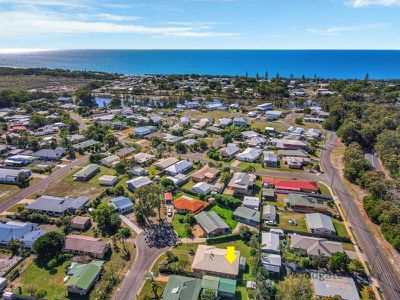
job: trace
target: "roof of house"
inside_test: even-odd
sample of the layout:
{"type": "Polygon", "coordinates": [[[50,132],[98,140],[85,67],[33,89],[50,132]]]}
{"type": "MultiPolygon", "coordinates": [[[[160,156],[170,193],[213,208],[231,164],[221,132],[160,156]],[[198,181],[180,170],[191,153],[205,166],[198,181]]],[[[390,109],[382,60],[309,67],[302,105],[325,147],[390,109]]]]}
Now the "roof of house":
{"type": "Polygon", "coordinates": [[[264,205],[263,208],[263,215],[270,214],[276,215],[276,207],[272,205],[264,205]]]}
{"type": "Polygon", "coordinates": [[[226,156],[231,156],[235,154],[240,151],[240,149],[237,145],[233,143],[230,143],[227,145],[228,146],[221,149],[220,148],[220,153],[226,156]]]}
{"type": "Polygon", "coordinates": [[[199,297],[201,289],[201,279],[187,277],[176,275],[170,275],[162,296],[162,299],[167,300],[197,300],[199,297]]]}
{"type": "Polygon", "coordinates": [[[159,160],[154,163],[154,165],[160,168],[162,168],[164,169],[178,162],[179,160],[177,158],[173,157],[167,157],[169,158],[164,158],[159,160]]]}
{"type": "Polygon", "coordinates": [[[132,179],[126,182],[129,186],[129,184],[135,187],[136,188],[138,188],[142,186],[147,185],[152,183],[152,179],[151,181],[148,177],[143,176],[139,176],[139,177],[132,179]]]}
{"type": "Polygon", "coordinates": [[[248,148],[243,151],[244,152],[239,153],[236,157],[239,158],[245,158],[253,160],[256,160],[260,155],[262,151],[261,149],[252,148],[248,148]]]}
{"type": "Polygon", "coordinates": [[[290,236],[291,242],[290,244],[291,248],[302,249],[306,251],[308,255],[318,255],[320,254],[328,257],[332,255],[333,253],[338,252],[344,253],[344,249],[342,244],[338,242],[330,241],[324,238],[313,237],[300,235],[296,234],[292,234],[288,236],[290,236]]]}
{"type": "Polygon", "coordinates": [[[192,173],[190,176],[197,179],[202,180],[205,178],[209,179],[213,179],[220,171],[217,169],[206,165],[200,169],[192,173]]]}
{"type": "Polygon", "coordinates": [[[236,290],[236,284],[237,284],[236,280],[225,278],[220,278],[219,283],[218,291],[220,292],[232,294],[235,294],[236,290]]]}
{"type": "Polygon", "coordinates": [[[224,230],[229,229],[229,227],[222,219],[222,218],[213,211],[203,211],[195,216],[195,217],[197,221],[206,232],[206,233],[210,233],[218,229],[222,229],[224,230]]]}
{"type": "Polygon", "coordinates": [[[127,197],[121,196],[114,198],[110,200],[110,203],[115,207],[118,209],[123,209],[132,207],[133,205],[132,201],[127,197]]]}
{"type": "Polygon", "coordinates": [[[205,289],[210,289],[216,291],[218,290],[220,278],[218,277],[208,275],[204,275],[202,279],[202,288],[205,289]]]}
{"type": "Polygon", "coordinates": [[[199,190],[201,192],[205,193],[210,191],[212,187],[211,185],[205,182],[199,182],[195,184],[192,188],[193,191],[199,190]]]}
{"type": "Polygon", "coordinates": [[[273,178],[263,177],[261,182],[271,184],[275,186],[275,189],[290,190],[294,191],[309,190],[316,192],[319,190],[318,186],[316,182],[309,181],[293,180],[284,180],[273,178]]]}
{"type": "Polygon", "coordinates": [[[71,267],[69,274],[72,275],[65,284],[65,286],[69,287],[71,286],[78,287],[84,290],[88,289],[96,279],[100,273],[104,262],[95,260],[87,264],[78,264],[71,267]]]}
{"type": "Polygon", "coordinates": [[[19,240],[20,239],[25,235],[30,232],[35,228],[37,227],[37,224],[33,223],[26,223],[14,221],[10,221],[6,223],[0,223],[0,241],[7,242],[13,239],[15,240],[19,240]]]}
{"type": "Polygon", "coordinates": [[[256,178],[254,174],[240,173],[234,173],[228,185],[229,187],[238,188],[247,188],[249,185],[254,184],[255,178],[256,178]]]}
{"type": "Polygon", "coordinates": [[[279,235],[274,233],[268,232],[263,232],[262,235],[262,239],[261,246],[262,250],[266,250],[279,251],[279,235]]]}
{"type": "Polygon", "coordinates": [[[180,198],[176,199],[173,203],[174,207],[179,210],[185,210],[193,212],[197,212],[203,209],[207,206],[207,203],[187,196],[181,196],[180,198]]]}
{"type": "Polygon", "coordinates": [[[34,210],[49,211],[59,213],[63,212],[70,209],[75,210],[82,209],[86,203],[90,200],[89,198],[84,196],[76,198],[62,197],[43,195],[27,205],[27,209],[34,210]]]}
{"type": "Polygon", "coordinates": [[[172,165],[167,168],[166,169],[167,172],[169,172],[177,174],[182,172],[191,167],[192,167],[193,163],[185,160],[182,160],[172,165]]]}
{"type": "Polygon", "coordinates": [[[243,204],[241,205],[246,206],[256,207],[258,208],[260,203],[260,199],[258,197],[246,196],[245,196],[243,200],[243,204]]]}
{"type": "Polygon", "coordinates": [[[329,230],[333,232],[336,232],[335,228],[333,224],[332,220],[329,216],[319,213],[314,213],[310,214],[306,214],[306,219],[307,225],[309,229],[325,229],[329,230]]]}
{"type": "Polygon", "coordinates": [[[98,170],[99,170],[99,165],[95,164],[89,164],[89,165],[85,167],[79,171],[74,174],[73,177],[76,177],[85,178],[89,176],[98,170]]]}
{"type": "Polygon", "coordinates": [[[103,254],[108,247],[108,244],[100,239],[87,236],[70,234],[66,236],[64,243],[64,248],[65,250],[85,252],[99,255],[103,254]]]}
{"type": "Polygon", "coordinates": [[[82,225],[87,224],[85,223],[91,220],[91,218],[90,217],[80,216],[75,216],[71,221],[72,224],[77,225],[82,225]]]}
{"type": "Polygon", "coordinates": [[[324,200],[304,195],[296,194],[288,194],[288,196],[284,198],[284,202],[290,206],[300,206],[316,208],[323,209],[327,209],[328,207],[324,200]]]}
{"type": "Polygon", "coordinates": [[[66,149],[61,147],[57,147],[56,149],[42,149],[32,154],[32,156],[47,159],[53,159],[57,160],[61,158],[62,156],[66,151],[66,149]]]}
{"type": "Polygon", "coordinates": [[[236,258],[232,263],[233,264],[229,263],[225,256],[227,253],[227,249],[217,248],[213,246],[203,245],[199,245],[194,258],[192,265],[192,269],[207,271],[212,272],[234,276],[237,276],[239,272],[239,268],[240,252],[236,250],[235,252],[236,258]]]}
{"type": "Polygon", "coordinates": [[[281,262],[282,260],[281,255],[277,254],[269,253],[267,253],[263,255],[262,260],[263,264],[269,265],[272,266],[276,266],[280,267],[282,263],[281,262]]]}
{"type": "Polygon", "coordinates": [[[312,273],[311,276],[312,283],[316,295],[322,297],[333,296],[338,295],[347,300],[360,300],[356,285],[352,277],[333,276],[329,274],[316,273],[312,273]]]}
{"type": "Polygon", "coordinates": [[[242,206],[238,207],[233,213],[234,216],[240,217],[244,219],[251,220],[258,223],[260,222],[260,212],[257,210],[252,209],[242,206]]]}
{"type": "Polygon", "coordinates": [[[47,231],[41,230],[32,230],[34,231],[27,232],[22,238],[22,242],[23,244],[30,243],[30,244],[37,240],[40,237],[47,233],[47,231]]]}

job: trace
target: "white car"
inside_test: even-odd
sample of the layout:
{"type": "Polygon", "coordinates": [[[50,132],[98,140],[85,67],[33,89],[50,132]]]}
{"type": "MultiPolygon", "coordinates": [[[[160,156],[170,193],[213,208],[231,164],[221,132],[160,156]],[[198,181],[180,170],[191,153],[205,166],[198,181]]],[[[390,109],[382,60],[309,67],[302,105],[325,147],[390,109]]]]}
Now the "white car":
{"type": "Polygon", "coordinates": [[[172,217],[173,213],[171,206],[170,208],[168,208],[167,212],[167,216],[170,217],[172,217]]]}

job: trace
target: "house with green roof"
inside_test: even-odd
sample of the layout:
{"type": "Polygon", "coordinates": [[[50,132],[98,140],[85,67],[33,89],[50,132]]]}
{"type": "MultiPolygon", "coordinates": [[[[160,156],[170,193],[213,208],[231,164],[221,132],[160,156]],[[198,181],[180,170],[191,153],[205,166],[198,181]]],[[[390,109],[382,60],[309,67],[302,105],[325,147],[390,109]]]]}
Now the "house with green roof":
{"type": "Polygon", "coordinates": [[[218,235],[225,234],[229,232],[229,226],[224,222],[220,216],[213,211],[203,211],[195,216],[197,222],[203,230],[205,234],[209,237],[217,236],[218,235]]]}
{"type": "Polygon", "coordinates": [[[168,282],[164,290],[162,297],[163,300],[198,300],[201,290],[202,286],[202,282],[200,279],[181,276],[175,275],[170,275],[168,282]]]}
{"type": "Polygon", "coordinates": [[[222,278],[214,276],[205,275],[202,279],[202,289],[209,289],[215,291],[217,297],[234,297],[236,292],[236,287],[237,281],[232,279],[222,278]]]}
{"type": "Polygon", "coordinates": [[[328,206],[324,200],[322,199],[317,199],[317,198],[299,194],[289,194],[288,196],[284,198],[284,201],[287,207],[291,208],[293,211],[304,212],[325,212],[328,210],[328,206]]]}
{"type": "Polygon", "coordinates": [[[255,227],[259,225],[260,221],[260,212],[257,210],[242,206],[240,206],[233,212],[232,217],[239,222],[247,224],[255,227]]]}
{"type": "Polygon", "coordinates": [[[81,295],[86,295],[98,279],[102,270],[102,265],[103,267],[104,262],[99,260],[95,260],[87,264],[72,264],[68,271],[69,278],[65,284],[69,293],[73,293],[81,295]]]}

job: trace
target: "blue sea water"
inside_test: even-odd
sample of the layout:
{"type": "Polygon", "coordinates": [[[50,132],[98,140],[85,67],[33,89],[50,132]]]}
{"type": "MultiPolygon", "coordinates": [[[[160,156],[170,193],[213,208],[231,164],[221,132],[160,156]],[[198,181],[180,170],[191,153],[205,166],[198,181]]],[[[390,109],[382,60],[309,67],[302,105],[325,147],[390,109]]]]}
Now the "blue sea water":
{"type": "Polygon", "coordinates": [[[292,74],[298,78],[304,74],[308,77],[318,76],[324,78],[363,78],[367,72],[371,78],[382,79],[400,78],[400,51],[394,50],[60,50],[12,54],[0,54],[0,66],[25,67],[40,67],[98,71],[129,74],[189,74],[193,73],[215,75],[245,75],[254,76],[258,73],[262,77],[267,71],[271,77],[277,74],[287,77],[292,74]]]}

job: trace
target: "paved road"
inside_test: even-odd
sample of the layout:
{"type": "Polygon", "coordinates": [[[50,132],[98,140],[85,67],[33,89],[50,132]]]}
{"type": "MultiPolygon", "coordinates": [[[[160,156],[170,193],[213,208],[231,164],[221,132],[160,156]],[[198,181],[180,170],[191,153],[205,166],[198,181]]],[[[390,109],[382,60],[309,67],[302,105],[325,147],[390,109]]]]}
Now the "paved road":
{"type": "Polygon", "coordinates": [[[52,182],[65,174],[69,171],[76,166],[80,165],[87,161],[88,161],[88,157],[86,156],[75,160],[70,163],[62,168],[52,173],[47,177],[32,185],[24,189],[19,193],[14,196],[10,199],[5,202],[0,204],[0,212],[6,211],[9,208],[16,204],[20,201],[37,192],[52,182]]]}
{"type": "Polygon", "coordinates": [[[153,264],[160,255],[169,248],[157,248],[148,246],[145,240],[145,234],[141,232],[141,234],[137,236],[136,243],[137,254],[134,263],[113,298],[113,300],[131,300],[136,299],[136,297],[139,293],[143,285],[146,274],[150,271],[153,264]]]}
{"type": "Polygon", "coordinates": [[[372,168],[373,168],[378,171],[383,171],[383,169],[378,158],[376,154],[372,153],[366,153],[365,156],[367,160],[371,163],[372,168]]]}
{"type": "Polygon", "coordinates": [[[74,120],[79,123],[79,131],[81,132],[85,130],[86,128],[86,124],[84,120],[77,114],[72,112],[70,112],[70,117],[74,120]]]}
{"type": "Polygon", "coordinates": [[[377,280],[385,299],[392,300],[396,300],[400,299],[400,282],[395,271],[393,269],[389,260],[385,255],[374,236],[370,231],[354,200],[349,196],[344,187],[336,170],[333,166],[330,159],[330,153],[334,148],[335,150],[337,135],[331,132],[325,145],[325,149],[321,153],[321,160],[325,173],[328,178],[328,183],[331,187],[338,198],[355,235],[358,244],[365,254],[373,275],[377,280]]]}

